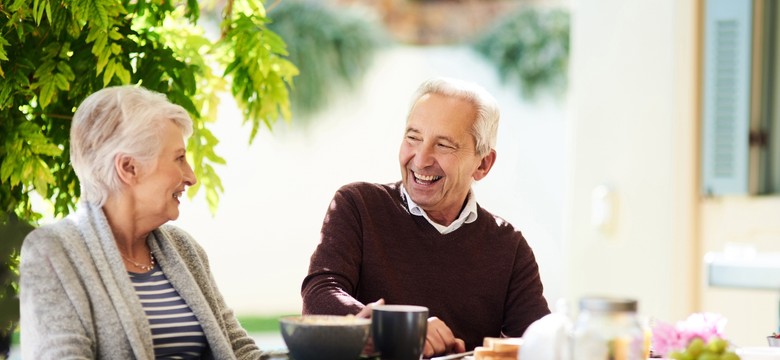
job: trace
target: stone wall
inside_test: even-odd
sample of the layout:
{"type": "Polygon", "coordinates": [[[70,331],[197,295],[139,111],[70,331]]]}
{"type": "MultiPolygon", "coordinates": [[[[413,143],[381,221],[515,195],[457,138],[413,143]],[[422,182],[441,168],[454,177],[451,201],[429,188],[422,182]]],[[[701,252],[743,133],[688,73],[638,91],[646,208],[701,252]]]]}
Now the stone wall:
{"type": "Polygon", "coordinates": [[[569,1],[561,0],[418,0],[330,0],[335,6],[352,6],[365,8],[374,12],[395,40],[406,44],[425,45],[452,44],[472,40],[481,32],[500,19],[502,15],[508,14],[525,7],[564,7],[569,1]]]}

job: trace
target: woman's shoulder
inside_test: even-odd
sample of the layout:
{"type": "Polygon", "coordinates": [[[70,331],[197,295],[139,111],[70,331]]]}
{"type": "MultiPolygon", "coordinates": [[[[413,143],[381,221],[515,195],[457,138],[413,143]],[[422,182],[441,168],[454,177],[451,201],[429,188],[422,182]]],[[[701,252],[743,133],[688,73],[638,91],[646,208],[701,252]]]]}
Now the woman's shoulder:
{"type": "Polygon", "coordinates": [[[38,227],[29,232],[26,236],[23,243],[23,249],[26,247],[48,248],[52,249],[57,248],[61,248],[69,243],[82,242],[82,237],[74,223],[67,218],[49,224],[45,224],[38,227]]]}
{"type": "Polygon", "coordinates": [[[205,254],[205,251],[189,233],[181,228],[171,224],[163,224],[158,230],[169,240],[170,244],[176,248],[180,253],[184,250],[193,250],[201,254],[205,254]]]}

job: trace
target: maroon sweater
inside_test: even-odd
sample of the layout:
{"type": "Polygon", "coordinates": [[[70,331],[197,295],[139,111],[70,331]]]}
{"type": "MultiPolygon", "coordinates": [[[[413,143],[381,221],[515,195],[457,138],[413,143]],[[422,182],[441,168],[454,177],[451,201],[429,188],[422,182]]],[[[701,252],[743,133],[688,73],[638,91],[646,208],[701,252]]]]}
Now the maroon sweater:
{"type": "Polygon", "coordinates": [[[303,314],[355,314],[367,303],[383,298],[387,304],[423,305],[429,308],[430,315],[442,319],[458,337],[464,340],[468,350],[480,345],[484,337],[512,336],[519,337],[531,323],[550,312],[543,294],[543,288],[533,252],[521,234],[508,223],[477,206],[478,219],[449,234],[440,234],[424,217],[411,215],[401,194],[399,183],[385,185],[364,183],[347,184],[336,192],[325,217],[321,233],[321,241],[311,258],[309,272],[302,284],[303,314]]]}

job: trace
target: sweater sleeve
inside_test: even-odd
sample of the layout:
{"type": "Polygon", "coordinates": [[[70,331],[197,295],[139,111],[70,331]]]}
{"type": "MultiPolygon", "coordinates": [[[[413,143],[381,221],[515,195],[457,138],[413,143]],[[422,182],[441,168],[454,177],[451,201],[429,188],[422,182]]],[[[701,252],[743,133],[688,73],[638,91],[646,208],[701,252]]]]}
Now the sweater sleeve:
{"type": "Polygon", "coordinates": [[[177,248],[193,275],[222,329],[236,358],[240,360],[261,359],[263,355],[253,339],[248,334],[238,321],[232,309],[227,304],[219,289],[211,271],[207,255],[204,249],[186,232],[174,226],[163,227],[179,242],[177,248]]]}
{"type": "Polygon", "coordinates": [[[61,244],[48,229],[39,229],[32,232],[24,242],[21,253],[20,276],[20,325],[22,340],[21,348],[23,359],[95,359],[94,334],[91,334],[91,315],[88,308],[89,301],[76,274],[73,264],[68,263],[61,244]]]}
{"type": "Polygon", "coordinates": [[[543,288],[536,260],[531,248],[519,232],[514,233],[521,238],[516,250],[514,267],[512,271],[505,308],[505,315],[502,333],[507,336],[516,337],[521,337],[529,325],[538,319],[550,313],[549,307],[543,295],[543,288]]]}
{"type": "Polygon", "coordinates": [[[257,359],[261,358],[262,353],[254,341],[240,324],[237,319],[232,309],[227,304],[218,288],[215,280],[210,270],[208,274],[209,281],[212,285],[214,298],[213,301],[217,304],[216,308],[218,309],[219,313],[215,315],[221,318],[228,339],[237,359],[242,360],[257,359]]]}
{"type": "Polygon", "coordinates": [[[336,193],[329,206],[322,226],[320,242],[311,257],[309,271],[302,284],[303,314],[321,314],[342,315],[355,314],[365,306],[355,298],[357,285],[360,280],[360,270],[362,258],[362,234],[360,214],[353,197],[356,195],[343,188],[336,193]]]}
{"type": "Polygon", "coordinates": [[[226,303],[221,293],[217,287],[212,275],[209,270],[209,280],[213,285],[215,301],[218,304],[219,312],[218,316],[222,319],[228,339],[237,359],[242,360],[258,359],[262,357],[262,353],[254,341],[240,324],[234,314],[233,310],[226,303]]]}

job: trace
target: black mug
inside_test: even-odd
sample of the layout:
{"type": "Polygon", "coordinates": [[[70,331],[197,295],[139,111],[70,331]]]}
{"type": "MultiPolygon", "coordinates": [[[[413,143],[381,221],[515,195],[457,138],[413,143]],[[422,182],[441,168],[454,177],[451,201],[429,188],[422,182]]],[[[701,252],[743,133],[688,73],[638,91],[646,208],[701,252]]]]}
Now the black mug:
{"type": "Polygon", "coordinates": [[[406,305],[375,305],[372,310],[372,321],[371,330],[375,350],[379,352],[382,360],[417,360],[421,358],[425,342],[427,329],[428,308],[422,306],[406,305]]]}

